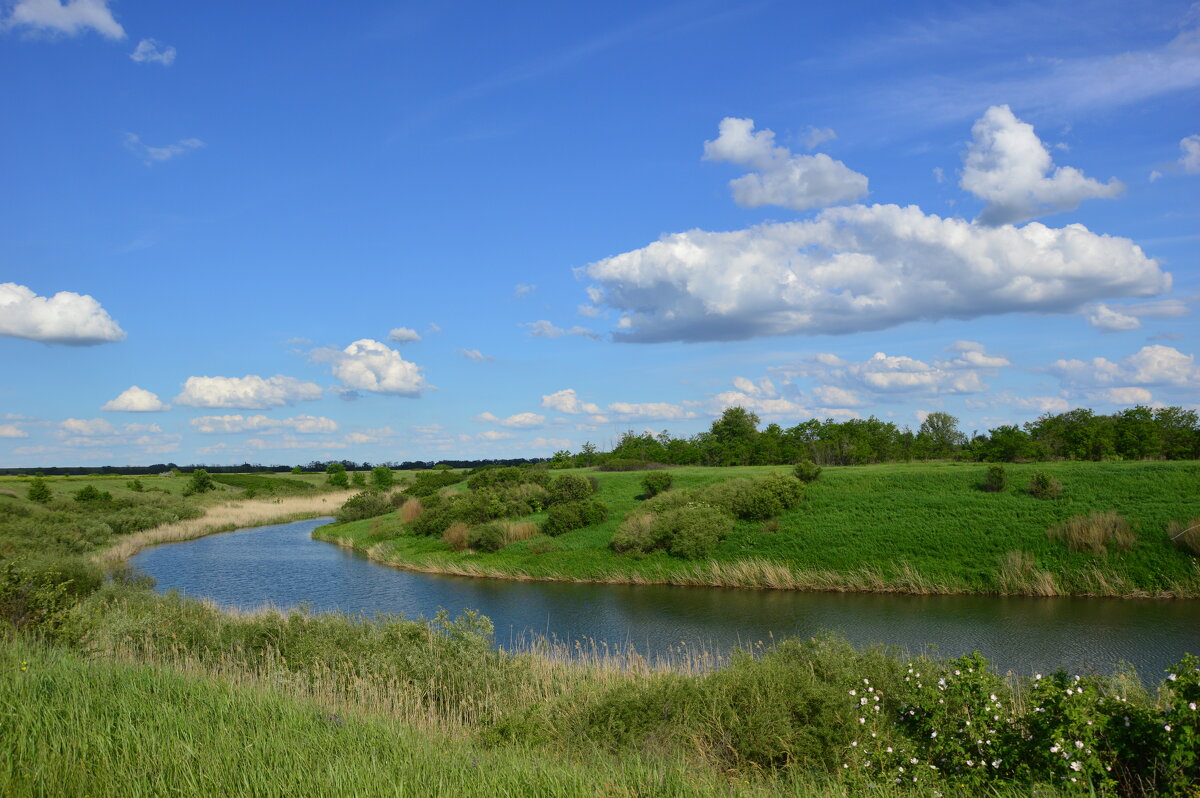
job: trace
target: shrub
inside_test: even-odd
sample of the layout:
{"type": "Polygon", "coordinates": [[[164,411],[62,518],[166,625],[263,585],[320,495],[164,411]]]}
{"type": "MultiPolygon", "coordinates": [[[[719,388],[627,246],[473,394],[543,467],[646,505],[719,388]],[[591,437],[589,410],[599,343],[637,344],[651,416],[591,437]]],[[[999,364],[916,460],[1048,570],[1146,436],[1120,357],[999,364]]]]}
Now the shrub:
{"type": "Polygon", "coordinates": [[[44,480],[39,477],[35,477],[31,482],[28,489],[27,496],[29,500],[37,503],[46,504],[52,499],[52,492],[44,480]]]}
{"type": "Polygon", "coordinates": [[[217,486],[212,477],[205,469],[196,469],[192,472],[188,484],[182,493],[187,496],[203,493],[216,490],[217,486]]]}
{"type": "Polygon", "coordinates": [[[1076,516],[1061,524],[1052,527],[1048,532],[1049,538],[1065,541],[1072,552],[1084,552],[1102,556],[1106,555],[1110,545],[1119,550],[1128,550],[1136,542],[1136,538],[1127,520],[1115,511],[1093,511],[1086,516],[1076,516]]]}
{"type": "Polygon", "coordinates": [[[585,499],[592,495],[594,491],[592,483],[585,477],[575,474],[563,474],[553,479],[548,487],[549,495],[548,500],[551,505],[562,503],[577,502],[585,499]]]}
{"type": "Polygon", "coordinates": [[[1061,483],[1044,472],[1038,471],[1031,477],[1030,490],[1031,494],[1040,499],[1056,499],[1061,497],[1062,493],[1061,483]]]}
{"type": "Polygon", "coordinates": [[[530,468],[485,466],[472,473],[468,481],[468,487],[472,490],[478,490],[492,487],[525,484],[532,484],[539,485],[544,488],[550,484],[551,476],[547,470],[530,468]]]}
{"type": "Polygon", "coordinates": [[[1170,521],[1167,528],[1167,532],[1173,544],[1200,557],[1200,518],[1192,518],[1185,522],[1174,520],[1170,521]]]}
{"type": "Polygon", "coordinates": [[[111,502],[113,498],[109,492],[105,491],[100,491],[92,485],[89,484],[80,489],[73,494],[74,500],[79,503],[104,503],[111,502]]]}
{"type": "Polygon", "coordinates": [[[547,519],[543,524],[541,530],[544,534],[551,536],[557,536],[569,531],[597,524],[606,520],[608,512],[607,507],[602,503],[594,499],[583,500],[552,505],[549,510],[547,519]]]}
{"type": "Polygon", "coordinates": [[[407,524],[412,523],[421,515],[423,508],[421,501],[415,498],[405,498],[402,505],[399,508],[399,517],[401,521],[407,524]]]}
{"type": "Polygon", "coordinates": [[[1008,480],[1007,470],[1001,465],[993,465],[988,468],[983,481],[981,485],[981,489],[987,492],[1001,492],[1006,488],[1008,480]]]}
{"type": "Polygon", "coordinates": [[[771,475],[760,481],[757,489],[772,493],[778,499],[784,510],[794,509],[799,506],[803,498],[803,484],[782,474],[778,473],[771,475]]]}
{"type": "Polygon", "coordinates": [[[647,496],[652,497],[671,488],[673,482],[673,478],[671,473],[667,471],[653,471],[646,474],[642,481],[643,490],[647,496]]]}
{"type": "Polygon", "coordinates": [[[438,493],[442,488],[456,484],[464,479],[464,475],[456,472],[444,469],[437,469],[429,471],[418,472],[412,485],[408,487],[406,492],[414,496],[423,497],[438,493]]]}
{"type": "Polygon", "coordinates": [[[822,469],[810,460],[804,460],[796,463],[793,469],[793,474],[795,478],[805,483],[816,481],[820,476],[822,469]]]}
{"type": "Polygon", "coordinates": [[[391,469],[385,466],[377,466],[371,470],[371,479],[372,485],[375,489],[383,491],[391,489],[395,483],[395,476],[391,469]]]}
{"type": "Polygon", "coordinates": [[[291,474],[303,474],[303,469],[298,464],[291,469],[291,474]]]}
{"type": "Polygon", "coordinates": [[[103,581],[99,569],[91,562],[82,558],[68,557],[41,561],[10,560],[0,565],[0,623],[5,623],[17,629],[38,630],[53,634],[61,628],[71,607],[79,600],[99,588],[103,581]]]}
{"type": "Polygon", "coordinates": [[[358,488],[366,488],[366,478],[363,472],[359,471],[354,471],[351,477],[351,484],[358,488]]]}
{"type": "Polygon", "coordinates": [[[470,530],[468,526],[460,522],[456,522],[447,527],[442,533],[442,538],[449,546],[454,551],[461,551],[467,548],[468,544],[468,537],[470,530]]]}
{"type": "Polygon", "coordinates": [[[656,530],[656,518],[653,513],[645,512],[631,513],[623,520],[614,533],[609,546],[618,553],[645,553],[661,547],[663,542],[656,530]]]}
{"type": "Polygon", "coordinates": [[[763,480],[735,479],[704,488],[698,495],[699,501],[716,505],[738,518],[750,520],[764,520],[779,514],[784,508],[783,503],[774,491],[764,484],[763,480]]]}
{"type": "Polygon", "coordinates": [[[134,492],[144,492],[144,485],[140,480],[135,478],[136,479],[131,480],[126,483],[128,489],[134,492]]]}
{"type": "Polygon", "coordinates": [[[733,519],[713,507],[701,505],[692,505],[666,513],[658,519],[655,526],[657,534],[667,539],[667,550],[673,556],[689,559],[699,559],[711,555],[721,540],[733,530],[733,519]]]}
{"type": "Polygon", "coordinates": [[[386,514],[392,510],[390,503],[381,493],[370,491],[363,491],[349,498],[339,509],[335,516],[337,521],[342,523],[370,518],[386,514]]]}
{"type": "Polygon", "coordinates": [[[492,521],[481,525],[470,530],[467,541],[470,547],[478,551],[487,552],[497,552],[506,545],[506,532],[504,523],[492,521]]]}

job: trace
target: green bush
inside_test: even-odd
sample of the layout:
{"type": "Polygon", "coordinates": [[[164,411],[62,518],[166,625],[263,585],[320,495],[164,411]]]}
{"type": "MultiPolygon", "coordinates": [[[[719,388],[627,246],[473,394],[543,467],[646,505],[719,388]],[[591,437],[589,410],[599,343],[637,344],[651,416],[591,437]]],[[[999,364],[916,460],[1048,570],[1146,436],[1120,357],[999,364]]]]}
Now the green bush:
{"type": "Polygon", "coordinates": [[[418,472],[415,477],[412,485],[406,488],[406,493],[421,498],[435,494],[445,487],[459,483],[465,478],[464,474],[445,469],[436,469],[434,470],[418,472]]]}
{"type": "Polygon", "coordinates": [[[555,504],[582,501],[594,494],[594,486],[590,480],[583,476],[575,474],[562,474],[551,481],[548,489],[549,493],[548,500],[551,505],[555,504]]]}
{"type": "Polygon", "coordinates": [[[640,512],[632,513],[625,518],[614,533],[609,546],[618,553],[647,553],[663,546],[665,542],[656,526],[656,517],[653,513],[640,512]]]}
{"type": "Polygon", "coordinates": [[[191,474],[189,482],[183,491],[183,495],[189,496],[216,490],[217,486],[211,475],[204,469],[195,469],[191,474]]]}
{"type": "Polygon", "coordinates": [[[17,560],[9,560],[0,565],[0,622],[19,630],[28,630],[56,634],[65,621],[69,610],[82,598],[97,590],[102,583],[102,576],[96,565],[81,557],[64,557],[17,560]]]}
{"type": "Polygon", "coordinates": [[[569,531],[601,523],[607,518],[608,512],[607,506],[595,499],[584,500],[552,505],[549,509],[547,520],[542,524],[541,533],[551,536],[557,536],[569,531]]]}
{"type": "Polygon", "coordinates": [[[94,486],[90,484],[78,490],[72,495],[75,501],[82,504],[95,503],[107,503],[112,501],[113,497],[108,491],[100,491],[94,486]]]}
{"type": "Polygon", "coordinates": [[[350,479],[352,485],[357,488],[365,488],[367,480],[365,474],[360,471],[354,471],[350,479]]]}
{"type": "Polygon", "coordinates": [[[1032,476],[1030,484],[1030,493],[1040,499],[1056,499],[1061,497],[1062,493],[1062,488],[1060,482],[1044,472],[1038,471],[1032,476]]]}
{"type": "Polygon", "coordinates": [[[663,514],[656,519],[654,533],[657,538],[665,540],[668,554],[685,559],[699,559],[710,556],[722,539],[733,530],[734,520],[714,506],[690,505],[663,514]]]}
{"type": "Polygon", "coordinates": [[[1008,479],[1008,475],[1006,469],[1001,465],[993,465],[988,468],[980,489],[989,492],[1001,492],[1007,487],[1008,479]]]}
{"type": "Polygon", "coordinates": [[[804,484],[781,473],[777,473],[769,476],[760,481],[758,489],[773,494],[784,510],[794,509],[800,505],[803,499],[804,484]]]}
{"type": "Polygon", "coordinates": [[[385,495],[375,491],[365,491],[356,494],[345,501],[334,516],[339,523],[355,521],[380,516],[392,511],[392,507],[385,495]]]}
{"type": "Polygon", "coordinates": [[[495,552],[504,547],[506,539],[505,529],[502,522],[494,521],[473,528],[469,531],[467,541],[470,548],[484,552],[495,552]]]}
{"type": "Polygon", "coordinates": [[[474,471],[468,480],[468,487],[473,490],[477,490],[492,487],[525,484],[534,484],[546,488],[550,483],[551,477],[548,470],[540,468],[530,468],[485,466],[474,471]]]}
{"type": "Polygon", "coordinates": [[[52,498],[52,493],[45,480],[39,477],[35,477],[30,484],[27,493],[27,497],[30,501],[42,504],[48,503],[52,498]]]}
{"type": "Polygon", "coordinates": [[[671,473],[667,471],[653,471],[646,474],[642,480],[642,484],[645,494],[650,497],[657,495],[671,488],[673,481],[673,477],[671,473]]]}
{"type": "Polygon", "coordinates": [[[126,485],[128,489],[134,492],[144,492],[144,486],[140,479],[136,479],[136,478],[127,482],[126,485]]]}
{"type": "Polygon", "coordinates": [[[814,463],[810,460],[804,460],[796,463],[793,469],[793,474],[795,478],[805,483],[809,483],[817,480],[821,474],[822,468],[814,463]]]}
{"type": "Polygon", "coordinates": [[[383,491],[391,489],[395,483],[395,476],[391,469],[385,466],[378,466],[372,469],[371,474],[372,485],[375,489],[383,491]]]}

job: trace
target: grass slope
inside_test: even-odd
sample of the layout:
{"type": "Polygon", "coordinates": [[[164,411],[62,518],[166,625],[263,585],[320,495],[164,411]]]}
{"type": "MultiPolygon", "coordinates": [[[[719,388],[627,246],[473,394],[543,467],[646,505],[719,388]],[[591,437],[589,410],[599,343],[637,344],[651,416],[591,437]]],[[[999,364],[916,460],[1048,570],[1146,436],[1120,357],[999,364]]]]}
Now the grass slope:
{"type": "MultiPolygon", "coordinates": [[[[741,522],[707,562],[688,562],[658,552],[642,557],[615,554],[607,546],[619,522],[640,503],[642,472],[594,473],[600,483],[598,498],[610,507],[609,521],[552,539],[541,536],[511,544],[498,553],[452,552],[439,538],[408,535],[396,514],[319,529],[318,538],[363,550],[379,561],[419,570],[508,578],[689,584],[843,590],[889,590],[922,593],[966,592],[1051,595],[1200,596],[1200,567],[1196,558],[1170,545],[1165,530],[1169,521],[1200,516],[1200,462],[1064,462],[1008,466],[1009,488],[996,494],[979,490],[986,465],[954,463],[893,464],[825,469],[819,481],[808,485],[802,506],[779,517],[778,531],[768,532],[762,523],[741,522]],[[1137,538],[1131,550],[1101,557],[1073,551],[1046,536],[1049,527],[1093,510],[1115,510],[1129,519],[1137,538]],[[1030,477],[1040,469],[1063,483],[1062,499],[1039,500],[1028,492],[1030,477]]],[[[741,476],[762,476],[785,467],[711,468],[671,468],[676,487],[691,487],[741,476]]]]}

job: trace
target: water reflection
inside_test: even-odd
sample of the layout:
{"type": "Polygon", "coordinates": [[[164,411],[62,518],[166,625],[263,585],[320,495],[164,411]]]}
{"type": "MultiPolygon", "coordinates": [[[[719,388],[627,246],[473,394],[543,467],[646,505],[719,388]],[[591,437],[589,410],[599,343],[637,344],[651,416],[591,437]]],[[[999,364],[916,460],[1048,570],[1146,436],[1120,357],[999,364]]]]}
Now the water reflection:
{"type": "Polygon", "coordinates": [[[312,520],[223,534],[147,550],[131,562],[156,578],[160,591],[175,588],[188,595],[210,598],[225,606],[249,609],[269,604],[287,608],[308,602],[316,609],[371,614],[390,612],[429,617],[442,607],[454,614],[473,608],[492,618],[500,645],[534,634],[637,648],[647,654],[663,653],[684,643],[718,652],[787,635],[806,637],[832,631],[861,646],[880,643],[919,652],[931,649],[950,656],[978,649],[1001,669],[1026,675],[1059,667],[1108,671],[1124,660],[1152,681],[1187,651],[1200,652],[1200,601],[1011,598],[958,596],[909,596],[506,581],[408,573],[373,563],[355,553],[311,540],[310,531],[325,520],[312,520]]]}

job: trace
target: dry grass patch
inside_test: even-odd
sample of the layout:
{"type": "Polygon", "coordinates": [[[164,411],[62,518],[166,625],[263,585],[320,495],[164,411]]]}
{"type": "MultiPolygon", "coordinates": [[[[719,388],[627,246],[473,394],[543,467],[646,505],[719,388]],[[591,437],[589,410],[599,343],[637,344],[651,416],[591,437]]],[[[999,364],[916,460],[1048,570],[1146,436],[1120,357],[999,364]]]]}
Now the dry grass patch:
{"type": "Polygon", "coordinates": [[[1121,551],[1128,550],[1137,540],[1127,520],[1115,511],[1093,511],[1087,515],[1079,515],[1048,529],[1048,536],[1053,540],[1063,540],[1072,552],[1084,552],[1100,556],[1106,556],[1110,547],[1121,551]]]}
{"type": "Polygon", "coordinates": [[[997,575],[997,582],[1002,593],[1008,595],[1026,595],[1048,597],[1060,595],[1052,573],[1036,568],[1036,560],[1031,554],[1014,549],[1002,557],[997,575]]]}
{"type": "Polygon", "coordinates": [[[536,523],[529,521],[521,522],[505,522],[504,541],[504,545],[519,541],[530,539],[538,534],[539,529],[536,523]]]}
{"type": "Polygon", "coordinates": [[[408,498],[398,510],[398,515],[401,521],[407,524],[417,519],[423,511],[423,506],[419,500],[415,498],[408,498]]]}
{"type": "Polygon", "coordinates": [[[1168,524],[1167,533],[1174,545],[1195,555],[1200,556],[1200,516],[1183,522],[1173,520],[1168,524]]]}
{"type": "Polygon", "coordinates": [[[468,546],[469,527],[465,524],[460,522],[455,522],[445,529],[442,534],[443,541],[447,543],[453,551],[464,551],[468,546]]]}

